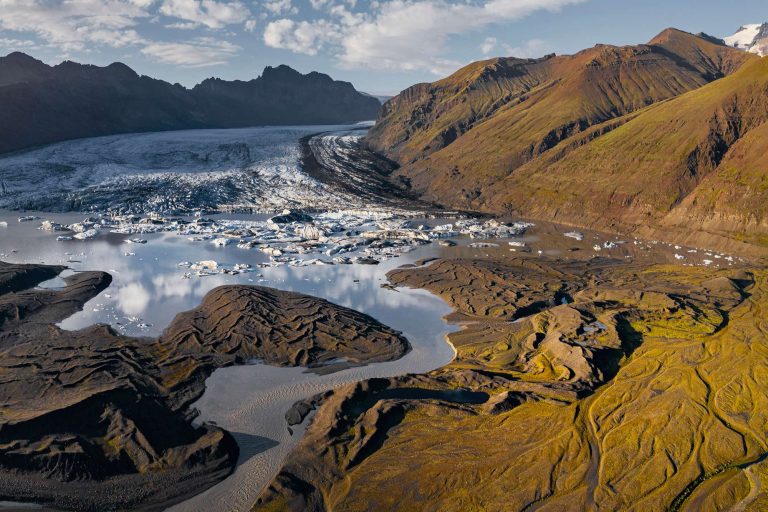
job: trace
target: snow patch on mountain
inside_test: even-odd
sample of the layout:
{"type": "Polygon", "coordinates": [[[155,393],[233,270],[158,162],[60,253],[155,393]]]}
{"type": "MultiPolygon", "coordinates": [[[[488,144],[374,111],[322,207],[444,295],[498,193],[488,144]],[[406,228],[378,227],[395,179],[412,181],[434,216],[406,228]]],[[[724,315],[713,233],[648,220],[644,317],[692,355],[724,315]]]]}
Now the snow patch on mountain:
{"type": "Polygon", "coordinates": [[[742,26],[736,33],[731,36],[723,38],[727,45],[763,56],[768,55],[768,23],[763,24],[750,24],[742,26]]]}

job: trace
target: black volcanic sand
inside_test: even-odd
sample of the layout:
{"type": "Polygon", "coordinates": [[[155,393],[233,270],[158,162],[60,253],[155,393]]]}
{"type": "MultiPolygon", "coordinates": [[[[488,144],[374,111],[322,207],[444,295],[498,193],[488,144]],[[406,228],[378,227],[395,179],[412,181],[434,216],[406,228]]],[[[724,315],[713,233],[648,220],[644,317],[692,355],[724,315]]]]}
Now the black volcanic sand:
{"type": "Polygon", "coordinates": [[[313,297],[261,287],[227,286],[212,290],[197,309],[179,315],[158,339],[131,338],[118,335],[104,324],[77,331],[65,331],[55,326],[109,286],[112,277],[102,272],[81,272],[65,278],[67,286],[59,291],[33,287],[59,274],[65,267],[0,264],[0,500],[33,502],[62,509],[79,510],[141,509],[159,510],[201,492],[227,476],[234,469],[239,449],[229,433],[213,425],[193,426],[194,411],[188,406],[203,394],[205,379],[217,368],[258,358],[273,365],[314,367],[342,357],[351,365],[398,359],[410,349],[407,341],[399,334],[367,316],[313,297]]]}

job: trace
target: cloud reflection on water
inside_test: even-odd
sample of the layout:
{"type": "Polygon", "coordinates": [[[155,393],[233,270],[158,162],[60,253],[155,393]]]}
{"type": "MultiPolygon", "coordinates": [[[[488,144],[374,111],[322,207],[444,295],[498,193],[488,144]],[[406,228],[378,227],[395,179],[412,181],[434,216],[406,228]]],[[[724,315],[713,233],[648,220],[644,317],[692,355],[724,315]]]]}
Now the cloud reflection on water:
{"type": "MultiPolygon", "coordinates": [[[[417,311],[424,315],[443,315],[447,306],[439,299],[425,292],[415,291],[397,291],[381,288],[389,270],[424,257],[434,256],[440,248],[428,246],[376,266],[360,265],[316,265],[304,267],[255,268],[267,259],[261,251],[240,249],[233,245],[217,249],[207,242],[192,242],[172,233],[147,234],[148,244],[127,246],[113,240],[97,239],[88,241],[56,242],[54,236],[40,232],[32,223],[26,226],[14,222],[13,245],[20,250],[12,255],[18,261],[42,261],[49,264],[65,264],[76,270],[101,270],[109,272],[113,278],[112,286],[87,304],[83,310],[59,324],[65,329],[79,329],[98,323],[110,324],[127,335],[158,336],[177,313],[197,307],[205,295],[214,288],[228,284],[247,284],[267,286],[319,296],[338,304],[364,312],[400,330],[419,334],[417,311]],[[254,267],[254,272],[237,275],[216,275],[186,279],[182,276],[189,270],[177,265],[182,261],[198,261],[212,259],[222,264],[248,263],[254,267]],[[128,248],[133,254],[127,256],[128,248]]],[[[0,253],[4,248],[6,240],[0,239],[0,253]]]]}

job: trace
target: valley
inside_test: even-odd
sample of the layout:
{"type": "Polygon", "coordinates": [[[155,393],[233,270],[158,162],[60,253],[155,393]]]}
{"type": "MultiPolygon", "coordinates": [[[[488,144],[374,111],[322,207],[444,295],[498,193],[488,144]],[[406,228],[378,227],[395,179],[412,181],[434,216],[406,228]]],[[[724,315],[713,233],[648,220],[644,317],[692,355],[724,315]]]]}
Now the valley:
{"type": "MultiPolygon", "coordinates": [[[[768,170],[768,61],[764,57],[766,24],[749,24],[725,39],[668,28],[642,45],[597,45],[569,54],[529,58],[490,56],[509,45],[488,37],[479,60],[380,101],[324,74],[271,65],[252,81],[206,78],[192,88],[140,75],[122,63],[98,66],[67,61],[52,66],[16,51],[0,61],[0,168],[0,510],[241,512],[458,511],[760,511],[768,508],[768,325],[768,170]]],[[[263,38],[269,48],[310,55],[361,39],[318,39],[315,24],[270,21],[263,38]]],[[[312,10],[332,9],[350,32],[374,19],[313,1],[312,10]]],[[[351,72],[346,52],[334,61],[341,77],[351,72]]],[[[291,9],[275,5],[273,15],[290,16],[291,9]]],[[[494,8],[467,4],[453,11],[494,8]]],[[[249,33],[262,23],[243,19],[249,33]]]]}

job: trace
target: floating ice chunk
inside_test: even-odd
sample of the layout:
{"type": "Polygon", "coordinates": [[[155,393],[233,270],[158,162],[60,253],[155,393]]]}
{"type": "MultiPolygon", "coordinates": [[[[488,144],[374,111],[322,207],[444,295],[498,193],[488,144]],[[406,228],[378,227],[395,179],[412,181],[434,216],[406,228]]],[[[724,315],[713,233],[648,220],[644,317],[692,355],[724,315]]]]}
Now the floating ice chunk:
{"type": "Polygon", "coordinates": [[[61,236],[57,236],[56,239],[58,241],[68,241],[73,240],[73,238],[72,236],[62,235],[61,236]]]}
{"type": "Polygon", "coordinates": [[[334,247],[328,249],[324,252],[328,256],[332,256],[339,253],[348,252],[355,248],[350,244],[344,244],[342,245],[338,245],[334,247]]]}
{"type": "Polygon", "coordinates": [[[0,228],[6,228],[8,227],[8,223],[5,221],[0,221],[0,228]]]}
{"type": "Polygon", "coordinates": [[[499,245],[494,243],[473,242],[468,245],[469,247],[474,248],[492,248],[499,247],[499,245]]]}
{"type": "Polygon", "coordinates": [[[313,218],[306,214],[299,212],[295,212],[291,210],[285,209],[281,215],[275,216],[269,219],[267,223],[272,225],[289,224],[294,222],[298,222],[309,223],[313,222],[313,218]]]}
{"type": "Polygon", "coordinates": [[[578,241],[582,241],[584,237],[582,233],[574,231],[569,232],[563,234],[566,237],[572,238],[578,241]]]}
{"type": "Polygon", "coordinates": [[[17,219],[19,223],[23,222],[27,222],[37,220],[41,218],[37,216],[21,216],[17,219]]]}
{"type": "Polygon", "coordinates": [[[146,244],[147,242],[147,240],[146,239],[136,238],[126,239],[126,243],[137,244],[146,244]]]}
{"type": "Polygon", "coordinates": [[[283,251],[277,248],[269,247],[263,247],[262,246],[261,251],[268,255],[273,257],[277,256],[281,256],[283,255],[283,251]]]}
{"type": "Polygon", "coordinates": [[[75,239],[81,240],[85,240],[94,238],[99,235],[99,231],[96,229],[87,229],[87,230],[80,232],[76,233],[74,236],[75,239]]]}
{"type": "Polygon", "coordinates": [[[593,250],[598,252],[602,250],[602,248],[599,244],[595,244],[593,247],[593,250]]]}
{"type": "Polygon", "coordinates": [[[194,263],[189,267],[193,270],[200,271],[213,270],[217,270],[219,266],[218,262],[211,260],[204,260],[194,263]]]}
{"type": "Polygon", "coordinates": [[[318,228],[313,224],[305,224],[297,233],[302,237],[307,240],[318,240],[326,235],[325,233],[318,228]]]}
{"type": "Polygon", "coordinates": [[[40,229],[53,232],[59,231],[63,231],[64,227],[60,224],[49,220],[43,220],[41,224],[40,229]]]}
{"type": "Polygon", "coordinates": [[[361,264],[366,265],[377,265],[381,262],[373,258],[369,257],[354,257],[352,260],[353,263],[361,264]]]}
{"type": "Polygon", "coordinates": [[[677,260],[684,260],[687,258],[683,255],[675,253],[674,256],[677,260]]]}
{"type": "Polygon", "coordinates": [[[219,247],[223,247],[233,243],[233,240],[229,238],[225,238],[221,237],[223,238],[216,238],[210,242],[215,246],[219,247]]]}
{"type": "Polygon", "coordinates": [[[526,243],[521,241],[509,241],[508,244],[509,245],[513,247],[517,247],[521,248],[526,247],[526,243]]]}

